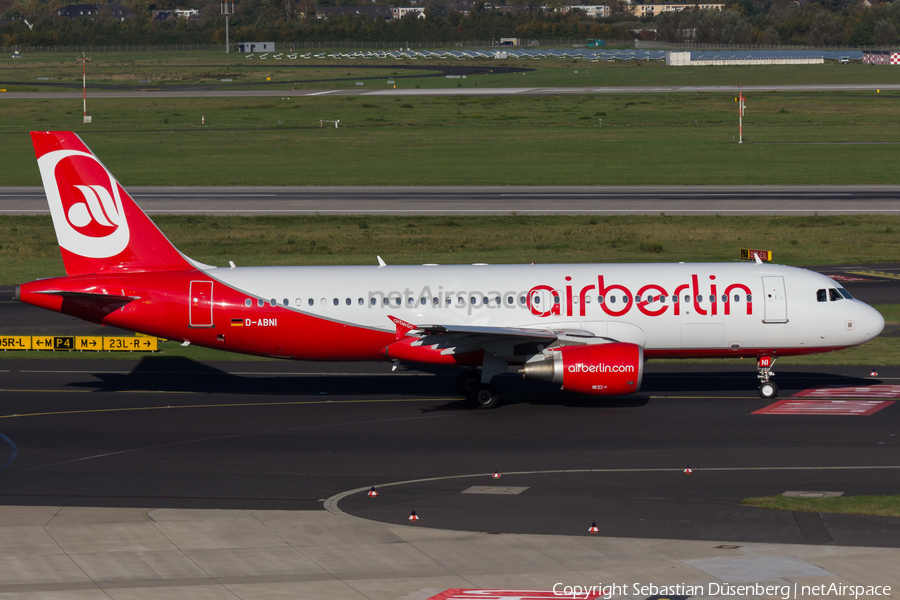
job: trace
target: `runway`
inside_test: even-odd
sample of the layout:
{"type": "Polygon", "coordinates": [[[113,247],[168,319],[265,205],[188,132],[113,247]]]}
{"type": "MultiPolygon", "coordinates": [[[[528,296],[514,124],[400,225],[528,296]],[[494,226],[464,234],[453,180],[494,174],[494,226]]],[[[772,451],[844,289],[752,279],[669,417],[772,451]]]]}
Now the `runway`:
{"type": "MultiPolygon", "coordinates": [[[[609,87],[596,86],[576,87],[485,87],[401,89],[330,89],[326,87],[300,87],[299,83],[293,85],[282,81],[271,83],[279,89],[181,89],[177,86],[116,91],[105,89],[93,89],[89,93],[92,98],[206,98],[233,97],[267,97],[291,95],[300,96],[341,95],[419,97],[452,96],[522,96],[531,97],[573,95],[621,95],[646,94],[703,93],[735,94],[739,86],[631,86],[609,87]]],[[[807,93],[826,92],[864,92],[895,91],[900,90],[900,84],[818,84],[814,85],[767,85],[743,86],[744,93],[781,92],[807,93]]],[[[79,92],[8,92],[0,94],[0,99],[79,99],[83,96],[79,92]]],[[[11,82],[6,85],[33,85],[11,82]]],[[[381,86],[380,82],[373,82],[373,86],[381,86]]]]}
{"type": "MultiPolygon", "coordinates": [[[[900,214],[900,185],[820,186],[463,186],[317,187],[313,186],[251,187],[155,187],[129,186],[128,191],[148,214],[288,215],[297,214],[481,215],[494,214],[664,214],[675,215],[706,214],[740,215],[753,214],[787,215],[822,214],[900,214]]],[[[0,214],[49,214],[43,189],[39,187],[0,187],[0,214]]]]}

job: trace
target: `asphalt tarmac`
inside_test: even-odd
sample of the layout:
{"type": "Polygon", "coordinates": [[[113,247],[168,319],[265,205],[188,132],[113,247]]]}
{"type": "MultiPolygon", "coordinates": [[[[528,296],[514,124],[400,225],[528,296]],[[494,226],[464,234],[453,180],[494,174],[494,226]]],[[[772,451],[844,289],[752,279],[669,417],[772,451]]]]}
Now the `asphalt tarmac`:
{"type": "MultiPolygon", "coordinates": [[[[869,416],[752,414],[773,403],[758,398],[755,365],[648,364],[641,393],[621,398],[597,398],[561,393],[556,386],[505,375],[497,384],[506,401],[497,411],[475,410],[455,393],[455,370],[402,368],[393,374],[388,363],[321,363],[249,361],[204,363],[147,356],[136,360],[14,359],[0,362],[0,504],[179,508],[329,510],[400,525],[415,510],[423,527],[489,532],[584,535],[593,521],[604,536],[757,542],[856,545],[900,547],[900,519],[774,511],[739,505],[743,498],[795,491],[828,491],[856,495],[900,493],[897,436],[900,431],[900,409],[892,398],[869,416]],[[372,485],[380,491],[375,499],[365,495],[372,485]]],[[[880,369],[876,378],[864,367],[776,367],[781,399],[811,389],[897,384],[900,368],[880,369]]],[[[0,289],[0,333],[112,333],[107,329],[14,302],[9,287],[0,289]]],[[[851,292],[869,302],[897,297],[900,264],[819,267],[831,275],[864,279],[844,283],[851,292]]]]}
{"type": "MultiPolygon", "coordinates": [[[[593,521],[605,536],[785,543],[820,543],[895,547],[900,545],[900,519],[830,515],[814,518],[739,505],[742,498],[794,491],[839,491],[850,495],[897,494],[899,407],[893,404],[869,416],[752,415],[772,402],[757,397],[754,366],[649,365],[641,393],[630,397],[603,399],[572,395],[510,375],[498,382],[507,403],[493,411],[474,410],[454,393],[454,372],[405,370],[391,373],[389,364],[331,364],[256,362],[203,363],[149,358],[134,361],[8,360],[3,363],[0,399],[0,503],[12,505],[313,510],[328,508],[387,523],[404,524],[414,509],[427,527],[499,533],[585,534],[593,521]],[[372,485],[381,491],[376,499],[364,494],[372,485]]],[[[867,378],[867,368],[805,367],[778,371],[783,397],[808,388],[895,382],[900,369],[887,369],[877,378],[867,378]]]]}
{"type": "MultiPolygon", "coordinates": [[[[397,214],[403,215],[568,214],[774,214],[785,215],[822,214],[900,214],[900,185],[832,186],[754,186],[399,186],[377,187],[327,186],[215,187],[151,187],[129,186],[129,192],[144,211],[151,214],[210,214],[233,215],[271,214],[397,214]]],[[[39,187],[0,187],[0,214],[50,214],[43,189],[39,187]]]]}

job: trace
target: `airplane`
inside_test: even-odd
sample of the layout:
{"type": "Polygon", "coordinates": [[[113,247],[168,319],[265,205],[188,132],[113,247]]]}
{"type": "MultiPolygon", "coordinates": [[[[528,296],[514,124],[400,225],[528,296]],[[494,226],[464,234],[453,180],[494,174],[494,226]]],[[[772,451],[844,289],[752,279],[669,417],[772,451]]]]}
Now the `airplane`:
{"type": "Polygon", "coordinates": [[[778,357],[827,352],[862,344],[876,337],[885,327],[881,313],[853,297],[832,278],[804,269],[757,262],[650,264],[387,265],[380,257],[370,266],[222,267],[201,264],[176,249],[75,132],[31,132],[31,136],[67,276],[36,280],[16,287],[17,300],[93,322],[196,345],[245,354],[299,360],[346,361],[387,361],[461,367],[456,386],[479,408],[495,408],[501,401],[493,379],[511,370],[531,379],[555,382],[568,391],[599,396],[630,394],[640,390],[645,359],[751,357],[757,361],[760,397],[769,399],[778,395],[772,369],[778,357]]]}

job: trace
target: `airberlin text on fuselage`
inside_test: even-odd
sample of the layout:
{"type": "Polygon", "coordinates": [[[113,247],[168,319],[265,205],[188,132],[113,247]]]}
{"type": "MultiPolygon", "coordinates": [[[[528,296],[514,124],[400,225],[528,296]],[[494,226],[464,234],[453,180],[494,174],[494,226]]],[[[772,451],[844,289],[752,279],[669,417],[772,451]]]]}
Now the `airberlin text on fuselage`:
{"type": "Polygon", "coordinates": [[[532,314],[539,317],[564,316],[586,316],[587,306],[596,301],[602,311],[613,318],[623,316],[635,308],[646,316],[655,317],[663,315],[671,309],[671,314],[680,315],[692,309],[695,315],[703,316],[732,315],[732,302],[745,305],[745,314],[752,315],[752,293],[750,287],[742,283],[720,283],[714,274],[703,278],[693,273],[688,281],[669,288],[651,283],[643,285],[635,291],[621,284],[609,283],[603,274],[598,276],[597,283],[578,287],[570,282],[573,278],[566,276],[562,292],[552,285],[536,285],[526,292],[502,292],[446,291],[441,287],[434,293],[428,285],[417,295],[411,290],[386,292],[369,291],[367,306],[371,308],[379,306],[427,306],[431,308],[467,308],[470,313],[475,309],[519,308],[522,304],[518,298],[525,298],[525,305],[532,314]]]}

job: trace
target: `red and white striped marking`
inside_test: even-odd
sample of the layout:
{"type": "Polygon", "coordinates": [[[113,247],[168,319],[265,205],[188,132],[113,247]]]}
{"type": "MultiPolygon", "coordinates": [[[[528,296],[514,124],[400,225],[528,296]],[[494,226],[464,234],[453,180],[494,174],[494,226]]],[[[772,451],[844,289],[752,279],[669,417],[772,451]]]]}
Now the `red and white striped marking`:
{"type": "Polygon", "coordinates": [[[817,388],[807,389],[792,395],[792,397],[819,398],[900,398],[900,385],[870,385],[872,386],[817,388]]]}
{"type": "Polygon", "coordinates": [[[895,401],[875,400],[782,400],[750,414],[757,415],[823,415],[846,416],[868,416],[891,405],[895,401]]]}
{"type": "MultiPolygon", "coordinates": [[[[552,591],[526,590],[482,589],[449,589],[429,598],[429,600],[535,600],[554,599],[558,600],[563,597],[562,592],[556,593],[552,591]]],[[[578,599],[593,600],[602,597],[602,593],[591,591],[584,592],[578,591],[578,599]]]]}
{"type": "Polygon", "coordinates": [[[874,281],[873,279],[844,275],[836,274],[838,275],[829,275],[830,278],[836,281],[851,282],[861,282],[874,281]]]}

